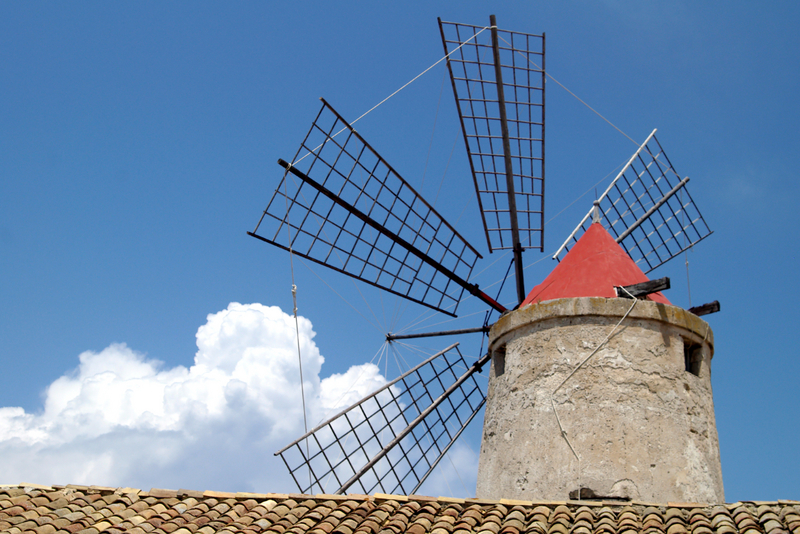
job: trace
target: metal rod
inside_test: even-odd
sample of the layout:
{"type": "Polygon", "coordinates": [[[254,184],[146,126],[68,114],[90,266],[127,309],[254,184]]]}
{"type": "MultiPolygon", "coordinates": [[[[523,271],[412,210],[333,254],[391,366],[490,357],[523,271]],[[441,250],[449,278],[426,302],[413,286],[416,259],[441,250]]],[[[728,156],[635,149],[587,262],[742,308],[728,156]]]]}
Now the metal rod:
{"type": "Polygon", "coordinates": [[[546,84],[546,68],[545,63],[546,53],[546,39],[544,31],[541,38],[542,39],[541,68],[542,73],[541,86],[541,105],[542,109],[541,130],[541,159],[542,165],[541,169],[542,183],[541,189],[542,203],[540,218],[541,237],[540,242],[540,252],[544,252],[544,236],[545,218],[544,214],[545,206],[544,200],[546,180],[545,179],[545,156],[546,152],[545,147],[545,116],[546,108],[545,104],[546,84]]]}
{"type": "Polygon", "coordinates": [[[399,339],[408,339],[443,336],[450,335],[455,335],[471,333],[487,333],[491,327],[485,326],[482,327],[459,329],[446,331],[428,332],[413,334],[400,334],[400,335],[389,333],[386,334],[386,340],[391,341],[399,339]]]}
{"type": "Polygon", "coordinates": [[[398,235],[383,226],[311,178],[284,160],[279,159],[278,163],[293,174],[359,219],[371,227],[416,256],[421,260],[435,269],[482,301],[501,313],[506,312],[506,308],[480,290],[476,284],[471,284],[420,250],[398,235]]]}
{"type": "Polygon", "coordinates": [[[481,369],[489,357],[488,353],[470,367],[470,369],[445,391],[426,409],[419,415],[385,447],[378,453],[360,470],[355,474],[334,493],[338,494],[342,494],[365,473],[381,460],[388,452],[412,431],[417,424],[418,424],[443,402],[448,396],[473,374],[481,369]]]}
{"type": "Polygon", "coordinates": [[[522,302],[526,298],[522,261],[521,257],[522,249],[519,234],[519,226],[517,218],[516,198],[514,184],[510,142],[502,76],[502,69],[499,48],[499,42],[495,15],[490,15],[490,21],[496,83],[503,143],[504,160],[512,239],[518,302],[522,302]]]}
{"type": "Polygon", "coordinates": [[[643,215],[623,232],[615,241],[619,243],[623,240],[633,231],[637,228],[666,202],[682,187],[689,181],[689,177],[686,177],[682,180],[657,202],[643,215]]]}

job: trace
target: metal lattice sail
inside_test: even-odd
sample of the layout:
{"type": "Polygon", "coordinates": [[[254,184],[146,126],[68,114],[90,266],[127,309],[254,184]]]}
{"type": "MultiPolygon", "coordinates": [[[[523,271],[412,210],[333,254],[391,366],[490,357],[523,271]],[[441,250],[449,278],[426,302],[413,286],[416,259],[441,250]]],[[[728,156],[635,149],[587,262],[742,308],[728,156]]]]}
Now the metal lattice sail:
{"type": "Polygon", "coordinates": [[[449,22],[439,20],[445,53],[449,53],[448,64],[488,243],[489,250],[513,248],[512,224],[517,223],[523,248],[543,250],[544,204],[544,105],[545,93],[544,36],[497,30],[496,25],[487,31],[481,27],[449,22]],[[512,183],[507,180],[507,157],[511,164],[512,183]],[[516,217],[510,205],[512,201],[516,204],[516,217]]]}
{"type": "Polygon", "coordinates": [[[324,99],[322,107],[298,152],[294,163],[278,162],[286,171],[255,230],[250,235],[335,270],[446,314],[454,316],[465,289],[498,309],[505,309],[467,281],[480,254],[377,153],[324,99]]]}
{"type": "MultiPolygon", "coordinates": [[[[687,190],[688,177],[681,179],[667,157],[653,131],[595,203],[599,208],[603,224],[638,265],[647,273],[680,254],[712,233],[687,190]]],[[[559,260],[592,224],[594,207],[586,215],[553,257],[559,260]]]]}
{"type": "Polygon", "coordinates": [[[489,250],[510,249],[514,250],[515,273],[518,301],[524,300],[525,292],[521,254],[527,247],[544,251],[544,168],[545,102],[544,36],[499,30],[492,15],[489,29],[438,20],[457,106],[489,250]]]}
{"type": "Polygon", "coordinates": [[[429,358],[407,372],[315,428],[277,453],[281,456],[302,493],[313,493],[316,487],[322,493],[343,493],[354,485],[367,495],[379,489],[384,493],[414,494],[462,432],[484,405],[486,397],[474,376],[489,359],[488,354],[470,366],[461,354],[456,343],[429,358]]]}

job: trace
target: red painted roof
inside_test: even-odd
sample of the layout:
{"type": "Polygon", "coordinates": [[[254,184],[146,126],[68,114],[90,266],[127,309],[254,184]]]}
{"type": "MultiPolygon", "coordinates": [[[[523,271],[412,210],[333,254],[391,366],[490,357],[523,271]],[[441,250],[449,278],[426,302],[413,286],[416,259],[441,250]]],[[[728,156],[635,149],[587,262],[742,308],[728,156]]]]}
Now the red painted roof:
{"type": "MultiPolygon", "coordinates": [[[[594,222],[544,281],[531,291],[520,307],[538,302],[560,298],[591,297],[617,297],[613,286],[625,286],[650,280],[622,248],[614,240],[601,224],[594,222]]],[[[659,292],[646,297],[650,300],[667,304],[672,304],[659,292]]]]}

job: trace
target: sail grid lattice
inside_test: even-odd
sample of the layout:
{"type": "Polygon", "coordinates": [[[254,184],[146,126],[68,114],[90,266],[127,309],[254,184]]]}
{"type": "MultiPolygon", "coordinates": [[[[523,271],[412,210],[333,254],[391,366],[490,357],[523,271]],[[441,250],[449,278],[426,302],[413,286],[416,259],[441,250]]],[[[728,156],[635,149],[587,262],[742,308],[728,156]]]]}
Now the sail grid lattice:
{"type": "Polygon", "coordinates": [[[495,29],[497,47],[493,46],[492,32],[486,28],[439,20],[445,53],[449,54],[448,65],[488,245],[490,250],[513,248],[512,217],[517,219],[521,247],[543,250],[544,210],[545,79],[544,60],[545,36],[495,29]],[[509,187],[506,172],[506,161],[511,165],[513,185],[509,187]],[[500,98],[504,101],[505,121],[501,120],[500,98]],[[495,57],[501,68],[496,70],[495,57]],[[504,136],[509,144],[504,148],[504,136]],[[513,190],[513,201],[508,195],[513,190]]]}
{"type": "Polygon", "coordinates": [[[470,275],[480,254],[381,157],[325,100],[292,164],[279,161],[286,171],[255,230],[250,235],[340,272],[454,317],[470,275]]]}
{"type": "Polygon", "coordinates": [[[305,494],[320,493],[343,493],[353,486],[360,488],[360,493],[371,494],[376,491],[393,494],[414,494],[485,403],[485,393],[474,376],[490,358],[487,354],[471,365],[466,362],[456,343],[429,358],[399,377],[325,422],[277,453],[284,461],[300,491],[305,494]]]}
{"type": "MultiPolygon", "coordinates": [[[[712,233],[698,209],[687,189],[688,177],[681,179],[675,170],[655,135],[655,129],[640,147],[597,201],[601,222],[639,267],[647,273],[680,254],[712,233]]],[[[578,240],[593,222],[593,207],[553,257],[559,261],[578,240]]]]}

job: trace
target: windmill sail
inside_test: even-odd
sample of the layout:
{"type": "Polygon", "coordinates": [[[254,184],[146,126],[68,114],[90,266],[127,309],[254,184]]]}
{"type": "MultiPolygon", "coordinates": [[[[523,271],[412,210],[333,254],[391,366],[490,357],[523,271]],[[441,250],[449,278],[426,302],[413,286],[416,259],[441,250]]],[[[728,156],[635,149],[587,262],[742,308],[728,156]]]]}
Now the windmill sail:
{"type": "Polygon", "coordinates": [[[544,205],[544,121],[545,80],[544,61],[545,36],[491,29],[439,20],[440,29],[448,65],[489,249],[512,249],[515,245],[514,229],[519,231],[519,246],[543,251],[544,205]]]}
{"type": "Polygon", "coordinates": [[[488,353],[471,365],[467,364],[457,347],[456,343],[431,357],[383,387],[343,411],[276,453],[281,456],[301,492],[343,493],[354,485],[367,495],[376,492],[414,494],[485,403],[485,393],[478,384],[475,375],[489,359],[488,353]]]}
{"type": "MultiPolygon", "coordinates": [[[[694,245],[712,233],[687,190],[688,177],[681,179],[673,167],[655,136],[656,129],[650,135],[634,154],[596,203],[601,214],[602,223],[644,272],[648,273],[694,245]]],[[[592,223],[594,208],[592,208],[553,257],[559,260],[589,227],[592,223]]]]}
{"type": "Polygon", "coordinates": [[[480,254],[381,157],[325,100],[292,165],[279,160],[286,171],[255,230],[249,234],[274,245],[405,298],[453,316],[465,289],[501,311],[506,310],[467,281],[480,254]]]}

